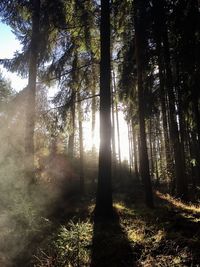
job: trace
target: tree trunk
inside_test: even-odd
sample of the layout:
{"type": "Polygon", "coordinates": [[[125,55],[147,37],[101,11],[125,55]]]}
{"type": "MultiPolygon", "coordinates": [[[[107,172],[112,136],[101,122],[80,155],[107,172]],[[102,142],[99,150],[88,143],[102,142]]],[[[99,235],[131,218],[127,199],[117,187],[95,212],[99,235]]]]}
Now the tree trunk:
{"type": "Polygon", "coordinates": [[[111,71],[110,48],[110,7],[109,0],[101,0],[101,24],[100,29],[101,51],[100,74],[100,138],[99,161],[99,166],[98,183],[97,190],[96,207],[95,212],[96,216],[104,217],[109,217],[113,215],[112,198],[111,173],[111,110],[111,92],[110,88],[111,76],[111,71]]]}
{"type": "Polygon", "coordinates": [[[112,154],[113,170],[113,174],[115,177],[116,171],[116,150],[115,135],[115,119],[114,104],[114,96],[112,92],[112,154]]]}
{"type": "Polygon", "coordinates": [[[131,176],[132,170],[132,166],[133,166],[132,162],[133,158],[132,153],[132,142],[131,127],[130,122],[127,122],[128,133],[128,137],[129,151],[129,171],[131,176]]]}
{"type": "Polygon", "coordinates": [[[164,135],[165,152],[166,162],[166,167],[167,175],[171,181],[173,179],[174,171],[174,167],[173,160],[171,156],[170,150],[170,145],[168,129],[167,115],[166,108],[166,95],[164,87],[164,80],[163,73],[164,69],[163,64],[161,58],[161,54],[160,43],[158,44],[157,45],[158,65],[159,67],[159,81],[160,83],[159,92],[161,104],[162,118],[163,127],[164,135]]]}
{"type": "Polygon", "coordinates": [[[154,159],[153,154],[152,141],[153,143],[152,134],[152,120],[150,117],[149,122],[149,143],[150,155],[151,169],[150,167],[151,178],[153,178],[154,172],[154,159]]]}
{"type": "MultiPolygon", "coordinates": [[[[75,158],[74,157],[74,149],[75,131],[75,120],[76,104],[75,106],[76,98],[76,93],[77,87],[73,85],[72,84],[72,89],[71,87],[72,93],[71,97],[70,110],[70,133],[68,143],[68,154],[71,159],[75,158]]],[[[74,84],[76,84],[77,78],[77,73],[76,71],[78,62],[77,53],[75,53],[73,61],[73,67],[72,67],[74,71],[72,73],[72,80],[74,84]]]]}
{"type": "MultiPolygon", "coordinates": [[[[121,174],[121,153],[120,138],[120,132],[119,121],[118,106],[117,101],[115,101],[116,118],[117,129],[117,133],[118,147],[118,156],[120,171],[120,176],[121,174]]],[[[116,89],[115,74],[113,69],[113,82],[115,97],[117,96],[116,93],[116,89]]]]}
{"type": "Polygon", "coordinates": [[[181,147],[179,137],[178,127],[177,122],[175,106],[175,98],[172,81],[172,77],[171,66],[169,48],[167,32],[165,31],[163,40],[164,46],[164,54],[166,73],[166,84],[168,92],[169,106],[170,128],[170,137],[172,142],[174,153],[175,166],[176,186],[176,190],[177,196],[183,199],[187,199],[187,190],[185,180],[185,171],[184,167],[185,165],[183,162],[181,147]]]}
{"type": "Polygon", "coordinates": [[[95,68],[92,64],[93,81],[92,79],[92,97],[93,95],[92,100],[92,153],[94,156],[95,152],[95,145],[94,141],[95,131],[96,113],[96,96],[95,98],[96,90],[96,85],[95,72],[95,68]]]}
{"type": "Polygon", "coordinates": [[[138,168],[138,161],[137,148],[137,144],[136,131],[133,124],[133,119],[132,121],[132,128],[133,138],[133,142],[134,158],[134,170],[136,178],[137,179],[139,179],[138,168]]]}
{"type": "Polygon", "coordinates": [[[35,181],[34,166],[34,140],[35,118],[35,114],[36,92],[37,69],[38,59],[38,47],[39,43],[40,23],[40,0],[32,0],[32,25],[31,44],[30,48],[29,69],[28,87],[27,98],[26,121],[25,144],[25,155],[26,161],[25,168],[25,172],[27,176],[28,182],[31,186],[35,181]]]}
{"type": "Polygon", "coordinates": [[[142,14],[145,10],[142,10],[142,2],[135,0],[135,18],[134,16],[135,23],[135,48],[136,56],[137,74],[138,96],[139,115],[140,137],[140,169],[142,180],[144,184],[146,205],[151,208],[154,206],[153,201],[153,197],[151,179],[149,169],[149,163],[147,149],[146,135],[145,126],[145,107],[144,98],[143,75],[143,52],[144,36],[144,24],[142,14]]]}
{"type": "Polygon", "coordinates": [[[84,193],[85,189],[84,172],[84,163],[83,146],[83,135],[82,118],[82,110],[80,98],[80,92],[78,92],[78,113],[79,129],[79,147],[80,163],[79,176],[80,174],[80,192],[83,193],[84,193]]]}

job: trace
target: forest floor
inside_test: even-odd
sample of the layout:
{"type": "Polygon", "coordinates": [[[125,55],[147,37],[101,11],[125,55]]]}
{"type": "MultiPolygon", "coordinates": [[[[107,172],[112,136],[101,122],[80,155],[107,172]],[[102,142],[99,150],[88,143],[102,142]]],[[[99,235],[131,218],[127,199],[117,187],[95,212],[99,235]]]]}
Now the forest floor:
{"type": "Polygon", "coordinates": [[[132,190],[128,190],[128,195],[125,187],[122,193],[114,193],[114,199],[115,215],[113,220],[107,221],[95,222],[93,217],[94,203],[94,198],[87,196],[77,197],[72,197],[64,203],[61,209],[56,211],[54,215],[46,219],[49,223],[49,230],[42,237],[32,258],[31,263],[15,266],[56,267],[85,267],[116,267],[143,266],[147,267],[154,266],[200,266],[200,207],[190,204],[185,204],[180,201],[158,191],[155,191],[155,209],[147,209],[143,203],[143,191],[140,185],[133,185],[132,190]]]}

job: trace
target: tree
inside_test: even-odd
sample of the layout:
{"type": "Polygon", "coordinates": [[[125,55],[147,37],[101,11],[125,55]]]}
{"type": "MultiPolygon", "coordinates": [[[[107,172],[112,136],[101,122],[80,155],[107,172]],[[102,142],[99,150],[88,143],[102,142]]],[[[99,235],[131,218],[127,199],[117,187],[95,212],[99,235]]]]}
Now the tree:
{"type": "Polygon", "coordinates": [[[101,0],[101,19],[100,32],[101,50],[100,73],[100,139],[99,162],[99,169],[97,191],[95,213],[97,216],[108,217],[112,215],[112,199],[111,176],[111,110],[111,92],[110,85],[111,79],[110,38],[110,7],[109,0],[101,0]]]}
{"type": "Polygon", "coordinates": [[[139,115],[140,138],[140,171],[145,190],[146,204],[147,206],[152,207],[154,206],[153,201],[153,197],[151,181],[150,173],[149,168],[149,164],[147,151],[147,147],[145,127],[145,114],[144,91],[143,73],[144,69],[144,44],[145,36],[144,38],[145,30],[145,16],[144,18],[145,10],[145,6],[142,5],[142,1],[137,0],[134,5],[135,13],[135,46],[136,54],[137,76],[138,95],[139,115]]]}
{"type": "Polygon", "coordinates": [[[40,37],[40,0],[32,0],[32,30],[30,48],[29,66],[28,83],[27,103],[26,116],[26,127],[25,144],[26,162],[25,167],[27,172],[28,178],[31,184],[34,183],[34,140],[35,118],[35,112],[36,90],[37,71],[38,63],[38,48],[40,40],[39,35],[40,37]]]}

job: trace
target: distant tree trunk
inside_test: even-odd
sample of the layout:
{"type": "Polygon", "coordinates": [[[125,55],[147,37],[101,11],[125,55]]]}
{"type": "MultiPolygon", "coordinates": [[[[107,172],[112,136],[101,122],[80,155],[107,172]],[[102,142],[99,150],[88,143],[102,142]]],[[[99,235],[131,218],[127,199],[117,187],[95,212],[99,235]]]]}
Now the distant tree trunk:
{"type": "MultiPolygon", "coordinates": [[[[75,119],[76,105],[75,106],[76,98],[76,90],[77,88],[73,86],[73,83],[71,88],[72,92],[70,106],[70,133],[68,143],[68,154],[71,159],[75,158],[74,157],[74,150],[75,132],[75,123],[76,117],[75,119]]],[[[76,71],[78,62],[77,53],[75,53],[73,61],[73,67],[72,67],[74,71],[72,73],[72,80],[74,84],[76,83],[77,79],[77,75],[76,71]]]]}
{"type": "Polygon", "coordinates": [[[181,91],[179,77],[180,76],[179,69],[179,65],[177,61],[175,66],[176,72],[176,92],[178,97],[177,98],[177,103],[178,111],[179,123],[180,141],[181,156],[182,160],[183,168],[185,171],[185,176],[183,177],[184,179],[182,180],[186,196],[188,195],[188,181],[186,171],[185,155],[186,131],[186,126],[183,105],[182,93],[181,91]]]}
{"type": "Polygon", "coordinates": [[[92,100],[92,152],[94,155],[95,151],[95,146],[94,141],[95,131],[96,115],[96,100],[95,96],[96,92],[96,84],[95,73],[95,69],[92,65],[92,72],[94,76],[93,75],[92,86],[92,97],[93,95],[92,100]]]}
{"type": "MultiPolygon", "coordinates": [[[[198,93],[194,93],[193,91],[192,97],[193,105],[193,110],[194,118],[196,126],[196,130],[198,139],[196,142],[198,148],[197,151],[199,151],[200,151],[200,119],[199,102],[199,98],[198,93]]],[[[198,180],[198,184],[200,184],[200,153],[198,152],[197,152],[195,156],[196,162],[196,168],[195,166],[196,171],[198,174],[199,179],[198,180]]]]}
{"type": "Polygon", "coordinates": [[[115,135],[115,119],[114,104],[114,100],[113,91],[112,94],[112,154],[113,170],[113,174],[116,174],[116,150],[115,135]]]}
{"type": "Polygon", "coordinates": [[[138,169],[138,161],[137,148],[137,144],[136,131],[134,127],[133,120],[132,121],[132,128],[133,138],[133,142],[134,158],[134,170],[136,178],[137,179],[139,178],[138,169]]]}
{"type": "Polygon", "coordinates": [[[35,181],[34,166],[34,140],[35,118],[35,114],[36,92],[37,69],[38,59],[38,48],[39,44],[40,26],[40,0],[32,0],[32,26],[31,43],[30,48],[29,69],[28,88],[27,97],[26,120],[25,144],[25,151],[26,157],[25,171],[27,176],[28,182],[31,186],[35,181]]]}
{"type": "Polygon", "coordinates": [[[153,143],[152,134],[152,120],[150,117],[149,122],[149,144],[150,154],[151,170],[151,176],[153,179],[154,169],[154,159],[153,154],[152,141],[153,143]]]}
{"type": "Polygon", "coordinates": [[[109,0],[101,0],[101,23],[100,30],[101,50],[100,73],[100,138],[99,161],[99,170],[97,192],[96,204],[95,213],[97,216],[106,217],[112,216],[113,212],[112,201],[111,171],[111,110],[111,92],[110,88],[111,76],[110,41],[110,7],[109,0]]]}
{"type": "Polygon", "coordinates": [[[80,178],[80,189],[81,193],[84,193],[85,189],[84,172],[84,163],[83,146],[83,135],[82,118],[82,110],[80,98],[80,92],[78,92],[78,113],[79,129],[79,147],[80,163],[80,168],[79,172],[80,178]]]}
{"type": "Polygon", "coordinates": [[[68,141],[68,154],[71,159],[75,158],[74,157],[74,147],[75,131],[75,103],[76,97],[76,93],[73,89],[72,95],[70,109],[70,133],[68,141]]]}
{"type": "Polygon", "coordinates": [[[133,166],[132,161],[133,158],[132,153],[132,140],[131,129],[130,122],[127,122],[128,133],[128,137],[129,151],[129,166],[130,176],[132,172],[132,164],[133,166]]]}
{"type": "Polygon", "coordinates": [[[166,73],[166,84],[168,91],[169,105],[170,127],[170,136],[173,146],[175,163],[176,185],[176,190],[177,196],[183,199],[187,199],[187,189],[185,180],[186,178],[183,160],[182,155],[181,147],[180,143],[179,136],[177,121],[175,106],[175,98],[173,86],[172,81],[172,77],[171,66],[169,49],[168,38],[167,32],[165,31],[163,40],[164,46],[164,54],[166,73]]]}
{"type": "Polygon", "coordinates": [[[167,175],[171,181],[174,178],[172,178],[174,171],[173,159],[172,159],[170,151],[170,145],[168,129],[167,115],[166,106],[166,95],[164,87],[164,80],[163,73],[164,69],[162,59],[161,61],[161,56],[160,41],[157,45],[158,62],[159,70],[159,81],[160,83],[159,92],[161,104],[162,117],[164,136],[165,148],[166,166],[167,175]]]}
{"type": "MultiPolygon", "coordinates": [[[[120,172],[121,174],[121,153],[120,138],[120,130],[119,121],[118,106],[117,101],[115,101],[115,106],[116,116],[117,132],[118,148],[118,156],[119,162],[120,172]]],[[[114,69],[113,72],[113,82],[115,97],[116,95],[116,89],[115,74],[114,69]]]]}
{"type": "Polygon", "coordinates": [[[156,184],[159,185],[158,169],[158,165],[157,152],[158,154],[157,148],[158,150],[157,144],[157,140],[156,135],[154,135],[153,148],[154,161],[155,163],[154,173],[156,180],[156,184]]]}
{"type": "Polygon", "coordinates": [[[149,169],[149,162],[148,158],[146,138],[145,123],[145,106],[144,99],[143,76],[143,54],[144,32],[144,24],[142,14],[144,11],[142,5],[142,1],[137,0],[134,2],[135,12],[134,20],[135,22],[135,50],[136,54],[137,74],[138,95],[139,115],[140,137],[140,169],[142,180],[144,184],[146,205],[151,208],[154,206],[153,201],[153,197],[151,179],[149,169]]]}

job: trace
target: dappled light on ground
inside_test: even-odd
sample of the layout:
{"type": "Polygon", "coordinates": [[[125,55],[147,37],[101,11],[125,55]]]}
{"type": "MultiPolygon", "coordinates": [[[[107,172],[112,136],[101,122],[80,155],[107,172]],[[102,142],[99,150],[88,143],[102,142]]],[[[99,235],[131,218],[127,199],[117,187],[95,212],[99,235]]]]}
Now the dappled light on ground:
{"type": "Polygon", "coordinates": [[[154,210],[148,209],[141,203],[136,204],[122,200],[123,196],[121,196],[119,201],[115,198],[114,208],[115,212],[114,219],[109,221],[94,221],[93,214],[94,205],[90,198],[82,198],[81,202],[75,201],[70,207],[71,220],[67,215],[67,209],[65,213],[66,218],[61,224],[42,247],[38,248],[38,253],[34,256],[35,267],[71,266],[92,267],[111,267],[156,266],[168,266],[172,267],[185,266],[198,266],[200,251],[199,231],[200,227],[199,223],[191,222],[186,218],[181,215],[183,214],[167,204],[162,204],[154,210]]]}
{"type": "Polygon", "coordinates": [[[165,200],[169,203],[171,204],[176,208],[177,208],[187,211],[200,214],[200,205],[196,205],[192,203],[185,203],[179,199],[177,199],[168,194],[164,194],[158,191],[156,191],[156,196],[157,196],[161,199],[165,200]]]}

